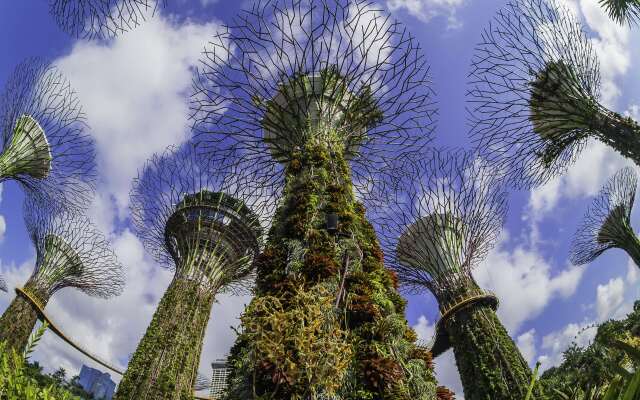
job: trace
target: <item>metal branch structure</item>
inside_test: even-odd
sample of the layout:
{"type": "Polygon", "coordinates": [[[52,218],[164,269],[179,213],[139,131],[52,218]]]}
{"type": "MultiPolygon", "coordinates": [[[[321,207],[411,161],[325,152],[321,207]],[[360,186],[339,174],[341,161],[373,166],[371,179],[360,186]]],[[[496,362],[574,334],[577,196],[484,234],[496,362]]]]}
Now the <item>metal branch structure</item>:
{"type": "Polygon", "coordinates": [[[0,291],[2,291],[7,292],[8,290],[7,284],[3,276],[0,276],[0,291]]]}
{"type": "Polygon", "coordinates": [[[93,194],[96,175],[94,142],[90,135],[76,94],[68,81],[57,68],[42,59],[30,58],[21,63],[10,78],[0,98],[0,181],[15,180],[23,186],[29,197],[37,198],[42,204],[55,205],[61,208],[78,210],[87,205],[93,194]]]}
{"type": "Polygon", "coordinates": [[[620,24],[626,23],[632,25],[637,24],[640,19],[640,1],[636,0],[599,0],[600,5],[601,5],[612,19],[620,24]]]}
{"type": "MultiPolygon", "coordinates": [[[[437,299],[442,317],[437,325],[435,342],[431,350],[435,357],[453,347],[466,399],[503,399],[524,398],[531,379],[531,371],[496,314],[498,299],[478,286],[472,275],[473,270],[485,257],[496,241],[501,230],[507,208],[507,195],[492,167],[474,153],[460,151],[436,151],[431,155],[413,163],[409,173],[396,183],[393,200],[381,206],[374,204],[369,207],[369,216],[377,230],[385,257],[385,264],[395,272],[404,288],[411,293],[431,292],[437,299]]],[[[385,185],[373,188],[378,192],[391,191],[385,185]]]]}
{"type": "Polygon", "coordinates": [[[194,117],[201,141],[214,149],[229,148],[238,149],[253,167],[262,171],[261,183],[272,188],[281,188],[284,183],[284,168],[298,150],[304,150],[310,140],[326,141],[333,152],[342,152],[351,165],[357,188],[365,187],[370,177],[385,167],[389,158],[422,151],[430,141],[435,110],[426,61],[419,45],[403,25],[392,19],[368,0],[281,0],[261,0],[253,3],[251,10],[243,11],[225,31],[214,36],[205,51],[193,98],[194,117]]]}
{"type": "Polygon", "coordinates": [[[575,235],[572,245],[570,258],[573,265],[583,265],[591,262],[607,250],[613,248],[619,248],[625,251],[640,268],[640,241],[632,229],[630,221],[631,213],[635,198],[637,186],[637,174],[629,166],[617,172],[607,183],[593,201],[575,235]]]}
{"type": "Polygon", "coordinates": [[[268,190],[281,198],[264,252],[259,257],[257,268],[257,294],[243,316],[243,330],[231,352],[227,398],[334,398],[348,399],[377,398],[424,399],[434,398],[436,385],[403,315],[405,302],[394,287],[393,275],[385,269],[375,234],[353,192],[365,198],[374,182],[390,179],[396,170],[390,166],[397,160],[424,152],[430,142],[435,108],[425,59],[419,45],[406,28],[368,0],[260,0],[241,13],[227,29],[213,38],[206,49],[194,87],[192,102],[194,127],[204,152],[224,150],[235,154],[238,171],[255,171],[245,185],[268,190]],[[325,315],[326,321],[309,321],[306,311],[333,303],[335,316],[325,315]],[[307,304],[304,293],[332,293],[333,299],[318,298],[314,305],[307,304]],[[282,328],[289,332],[286,342],[278,344],[282,328]],[[323,351],[314,351],[316,343],[328,343],[323,351]],[[386,332],[371,339],[371,331],[386,332]],[[280,314],[281,323],[271,323],[280,314]],[[344,367],[346,354],[351,361],[344,367]]]}
{"type": "Polygon", "coordinates": [[[62,30],[74,37],[86,39],[109,39],[134,28],[144,21],[147,15],[151,15],[155,11],[158,4],[165,2],[161,0],[48,0],[50,12],[62,30]]]}
{"type": "Polygon", "coordinates": [[[109,298],[120,294],[124,286],[124,279],[121,265],[118,261],[108,241],[85,216],[65,211],[60,212],[53,208],[34,201],[26,201],[25,206],[25,219],[30,236],[36,250],[36,263],[33,273],[22,289],[16,290],[18,294],[0,318],[0,340],[6,340],[9,346],[20,352],[25,347],[38,316],[38,310],[31,305],[31,301],[36,302],[40,309],[44,308],[52,296],[61,289],[69,287],[79,290],[92,297],[109,298]]]}
{"type": "Polygon", "coordinates": [[[132,358],[115,396],[116,400],[145,398],[162,399],[191,398],[197,378],[197,372],[205,331],[216,296],[224,292],[236,293],[248,289],[252,282],[255,258],[261,250],[263,233],[268,221],[270,207],[275,208],[269,197],[249,188],[237,185],[231,166],[224,163],[224,158],[218,160],[198,154],[191,142],[177,148],[170,147],[164,153],[154,155],[140,172],[131,189],[131,208],[135,231],[149,253],[153,254],[159,263],[174,272],[174,277],[158,306],[151,323],[132,358]]]}
{"type": "Polygon", "coordinates": [[[640,128],[635,121],[606,109],[599,101],[600,74],[598,61],[594,50],[581,25],[570,11],[553,0],[513,0],[500,11],[483,33],[481,42],[477,45],[469,78],[468,101],[472,123],[471,137],[485,158],[506,171],[507,177],[515,186],[526,188],[541,184],[554,176],[562,173],[576,160],[589,138],[597,139],[640,164],[640,128]]]}

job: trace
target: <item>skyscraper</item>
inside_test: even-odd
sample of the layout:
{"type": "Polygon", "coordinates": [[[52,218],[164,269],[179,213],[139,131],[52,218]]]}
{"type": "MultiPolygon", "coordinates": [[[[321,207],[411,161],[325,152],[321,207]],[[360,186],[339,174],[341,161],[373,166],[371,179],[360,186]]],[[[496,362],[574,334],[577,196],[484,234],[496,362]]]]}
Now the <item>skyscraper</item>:
{"type": "Polygon", "coordinates": [[[222,397],[226,388],[226,380],[229,373],[229,370],[226,363],[226,360],[217,360],[212,363],[212,367],[213,371],[211,383],[211,391],[210,395],[211,399],[218,399],[222,397]]]}
{"type": "Polygon", "coordinates": [[[79,379],[79,383],[86,392],[92,394],[96,400],[111,400],[114,394],[116,386],[115,382],[112,381],[110,376],[108,373],[104,373],[96,369],[83,365],[80,372],[79,379]]]}

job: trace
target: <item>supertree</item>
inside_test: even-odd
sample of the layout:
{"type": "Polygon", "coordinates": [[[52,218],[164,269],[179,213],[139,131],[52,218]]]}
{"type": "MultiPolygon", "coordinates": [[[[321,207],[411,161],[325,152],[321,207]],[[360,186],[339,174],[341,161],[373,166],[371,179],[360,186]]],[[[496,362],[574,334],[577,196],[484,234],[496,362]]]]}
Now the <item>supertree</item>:
{"type": "Polygon", "coordinates": [[[500,11],[483,33],[481,42],[477,45],[471,68],[468,95],[472,124],[471,136],[485,158],[504,169],[511,182],[519,187],[528,188],[545,182],[553,176],[564,172],[584,148],[588,138],[595,138],[640,164],[640,127],[633,120],[606,109],[598,100],[600,79],[598,59],[580,24],[569,10],[551,0],[513,0],[500,11]]]}
{"type": "MultiPolygon", "coordinates": [[[[485,257],[496,241],[501,230],[507,208],[506,194],[492,168],[474,152],[454,151],[438,151],[427,157],[413,163],[411,171],[395,183],[393,200],[386,204],[369,206],[370,217],[376,227],[385,256],[386,265],[395,271],[405,290],[416,295],[429,290],[438,301],[441,317],[437,324],[436,337],[432,350],[435,357],[452,346],[466,399],[506,399],[524,398],[532,377],[531,370],[496,314],[498,300],[496,296],[481,289],[472,276],[472,271],[485,257]]],[[[385,192],[386,181],[378,191],[385,192]]]]}
{"type": "Polygon", "coordinates": [[[47,62],[36,58],[30,58],[21,63],[7,82],[5,89],[0,98],[0,126],[2,137],[0,152],[0,182],[11,179],[20,183],[27,192],[28,196],[36,198],[41,202],[67,209],[80,209],[90,201],[94,190],[95,170],[95,154],[94,143],[90,135],[77,97],[66,78],[53,66],[47,62]]]}
{"type": "Polygon", "coordinates": [[[593,201],[575,235],[572,245],[570,260],[575,265],[583,265],[591,262],[607,250],[613,248],[619,248],[625,251],[632,259],[640,267],[640,241],[631,227],[630,218],[634,202],[637,185],[637,176],[631,167],[626,167],[617,172],[607,183],[593,201]]]}
{"type": "Polygon", "coordinates": [[[636,24],[640,18],[640,0],[599,0],[600,5],[604,8],[611,18],[620,24],[625,23],[632,24],[636,24]]]}
{"type": "Polygon", "coordinates": [[[26,346],[31,332],[40,313],[53,295],[61,289],[69,287],[77,289],[93,297],[108,298],[119,295],[124,285],[122,269],[108,241],[85,216],[67,211],[60,211],[48,205],[31,200],[25,202],[25,222],[36,251],[36,259],[34,271],[23,288],[16,288],[17,295],[0,318],[0,340],[6,341],[8,346],[19,352],[26,346]]]}
{"type": "Polygon", "coordinates": [[[282,195],[265,250],[258,259],[256,296],[243,316],[243,331],[231,351],[228,399],[252,397],[254,393],[280,399],[313,398],[338,395],[344,399],[380,398],[419,399],[435,397],[435,385],[426,361],[431,356],[414,344],[416,337],[404,318],[405,300],[398,294],[393,274],[385,269],[375,233],[353,191],[366,198],[372,183],[392,177],[392,161],[423,152],[430,141],[434,112],[427,65],[419,45],[405,27],[367,0],[258,0],[251,9],[242,12],[224,32],[215,36],[208,45],[197,79],[192,104],[198,139],[206,149],[228,149],[238,153],[240,169],[257,171],[251,184],[282,195]],[[272,347],[283,327],[289,327],[287,339],[272,347]],[[316,293],[317,301],[310,305],[307,293],[316,293]],[[316,343],[325,343],[326,350],[314,347],[316,343]]]}
{"type": "Polygon", "coordinates": [[[156,8],[164,0],[48,0],[50,12],[62,30],[74,37],[89,39],[95,38],[102,39],[108,39],[134,28],[145,20],[145,16],[155,12],[156,8]]]}
{"type": "Polygon", "coordinates": [[[131,193],[131,210],[136,233],[149,253],[163,266],[174,272],[174,278],[162,298],[147,330],[132,358],[115,396],[117,400],[146,398],[161,399],[192,398],[205,331],[216,296],[224,292],[235,293],[246,291],[252,283],[254,260],[261,248],[263,231],[269,216],[269,195],[238,185],[232,179],[234,170],[224,161],[229,157],[209,158],[197,153],[193,143],[189,142],[177,148],[170,147],[164,153],[154,155],[147,163],[134,181],[131,193]]]}

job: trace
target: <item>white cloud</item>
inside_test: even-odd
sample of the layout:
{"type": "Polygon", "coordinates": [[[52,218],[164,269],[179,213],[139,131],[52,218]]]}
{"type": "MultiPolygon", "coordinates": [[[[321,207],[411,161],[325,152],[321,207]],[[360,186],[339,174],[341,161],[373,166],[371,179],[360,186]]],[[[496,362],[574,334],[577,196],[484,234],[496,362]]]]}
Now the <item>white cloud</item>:
{"type": "Polygon", "coordinates": [[[600,320],[605,320],[613,317],[613,313],[623,304],[624,300],[625,286],[622,278],[618,277],[619,278],[611,279],[606,285],[597,285],[597,291],[596,308],[599,321],[600,320]]]}
{"type": "Polygon", "coordinates": [[[430,324],[427,318],[423,315],[421,315],[418,320],[417,324],[412,327],[416,332],[421,341],[426,342],[431,341],[435,333],[435,324],[430,324]]]}
{"type": "Polygon", "coordinates": [[[117,208],[121,216],[128,205],[128,196],[131,180],[148,157],[169,145],[185,141],[188,122],[188,108],[186,97],[191,85],[192,69],[197,63],[204,45],[219,26],[213,22],[205,25],[189,24],[177,26],[163,18],[157,17],[149,20],[136,29],[120,36],[108,43],[80,41],[73,48],[70,54],[57,62],[74,86],[82,103],[97,144],[99,167],[102,172],[100,194],[115,197],[117,208]]]}
{"type": "Polygon", "coordinates": [[[568,267],[558,274],[552,276],[551,267],[544,257],[535,250],[520,245],[508,251],[504,238],[505,234],[495,248],[481,265],[475,271],[474,275],[481,287],[493,291],[501,301],[498,310],[498,315],[505,326],[512,333],[517,332],[522,323],[539,315],[554,298],[567,298],[574,293],[583,273],[584,269],[577,267],[568,267]]]}
{"type": "Polygon", "coordinates": [[[602,81],[602,92],[604,104],[610,107],[614,105],[616,100],[621,93],[617,80],[624,75],[629,69],[631,63],[630,58],[630,29],[624,24],[618,24],[609,17],[603,8],[599,3],[599,0],[580,0],[580,8],[587,24],[598,36],[592,38],[593,45],[599,58],[602,81]]]}
{"type": "Polygon", "coordinates": [[[387,6],[392,12],[399,9],[403,9],[413,16],[426,23],[432,19],[439,16],[446,16],[448,20],[448,28],[456,28],[462,25],[461,21],[457,17],[457,10],[464,5],[465,0],[387,0],[387,6]]]}
{"type": "Polygon", "coordinates": [[[640,119],[640,105],[636,104],[630,104],[627,109],[624,113],[625,115],[630,117],[637,121],[638,120],[640,119]]]}
{"type": "Polygon", "coordinates": [[[532,364],[534,361],[536,353],[535,338],[536,329],[532,329],[518,336],[516,340],[516,343],[519,349],[527,363],[532,364]]]}
{"type": "Polygon", "coordinates": [[[546,184],[532,190],[529,198],[528,213],[534,222],[538,221],[553,210],[562,199],[572,199],[593,196],[598,193],[607,180],[623,167],[633,165],[631,161],[624,158],[611,148],[601,142],[594,140],[590,140],[574,164],[570,166],[567,173],[553,179],[546,184]]]}
{"type": "Polygon", "coordinates": [[[3,215],[0,215],[0,241],[1,243],[4,239],[4,238],[6,231],[6,221],[3,215]]]}
{"type": "Polygon", "coordinates": [[[596,330],[591,321],[578,324],[573,322],[567,325],[562,329],[543,336],[541,348],[546,352],[537,359],[541,362],[541,372],[561,363],[563,359],[562,354],[573,342],[582,347],[589,345],[595,336],[596,330]]]}
{"type": "Polygon", "coordinates": [[[635,284],[638,280],[640,273],[637,268],[639,268],[631,258],[630,259],[629,257],[627,266],[626,283],[630,285],[631,285],[635,284]]]}

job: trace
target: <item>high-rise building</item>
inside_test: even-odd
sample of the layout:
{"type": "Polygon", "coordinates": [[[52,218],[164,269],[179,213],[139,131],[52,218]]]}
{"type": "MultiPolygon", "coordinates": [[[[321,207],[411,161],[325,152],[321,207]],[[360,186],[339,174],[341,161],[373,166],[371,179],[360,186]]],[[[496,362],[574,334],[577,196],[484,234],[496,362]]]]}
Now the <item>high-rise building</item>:
{"type": "Polygon", "coordinates": [[[212,365],[213,373],[211,383],[211,390],[210,397],[215,400],[221,398],[224,393],[226,389],[226,380],[229,373],[229,370],[226,363],[226,360],[216,360],[212,365]]]}
{"type": "Polygon", "coordinates": [[[86,392],[92,394],[95,400],[111,400],[114,394],[116,386],[115,382],[112,381],[110,376],[108,373],[104,373],[96,369],[83,365],[80,372],[79,379],[79,383],[86,392]]]}

